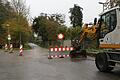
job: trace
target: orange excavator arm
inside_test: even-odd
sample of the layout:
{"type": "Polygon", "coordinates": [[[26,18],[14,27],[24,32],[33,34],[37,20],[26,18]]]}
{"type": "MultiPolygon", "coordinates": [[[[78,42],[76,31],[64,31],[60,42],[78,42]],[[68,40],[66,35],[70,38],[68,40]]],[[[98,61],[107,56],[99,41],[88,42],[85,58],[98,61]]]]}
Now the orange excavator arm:
{"type": "Polygon", "coordinates": [[[71,43],[74,45],[72,46],[76,48],[79,47],[86,37],[88,38],[95,39],[96,37],[96,25],[91,25],[93,26],[88,27],[88,24],[85,24],[82,29],[81,33],[78,38],[78,39],[72,41],[75,41],[71,43]]]}
{"type": "Polygon", "coordinates": [[[83,27],[82,32],[83,32],[81,36],[80,34],[80,39],[79,41],[81,44],[82,40],[86,37],[88,37],[95,38],[91,36],[94,36],[96,33],[96,25],[92,25],[91,27],[87,27],[89,26],[85,24],[83,27]]]}

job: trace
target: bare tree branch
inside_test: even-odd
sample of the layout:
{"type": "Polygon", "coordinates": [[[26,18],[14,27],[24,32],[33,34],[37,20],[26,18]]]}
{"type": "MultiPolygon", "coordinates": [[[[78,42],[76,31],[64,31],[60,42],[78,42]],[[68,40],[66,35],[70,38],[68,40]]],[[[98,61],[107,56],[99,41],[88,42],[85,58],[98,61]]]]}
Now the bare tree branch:
{"type": "Polygon", "coordinates": [[[21,16],[28,17],[29,15],[30,8],[26,6],[26,0],[11,0],[11,4],[14,10],[17,14],[21,16]]]}

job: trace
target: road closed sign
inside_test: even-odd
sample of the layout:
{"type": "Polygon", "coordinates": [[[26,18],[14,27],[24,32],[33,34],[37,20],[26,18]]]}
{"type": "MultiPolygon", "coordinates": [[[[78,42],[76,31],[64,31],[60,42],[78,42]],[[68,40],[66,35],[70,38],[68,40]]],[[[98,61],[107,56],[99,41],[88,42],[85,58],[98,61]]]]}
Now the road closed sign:
{"type": "Polygon", "coordinates": [[[59,34],[58,35],[58,39],[63,39],[64,37],[65,36],[61,33],[59,34]]]}

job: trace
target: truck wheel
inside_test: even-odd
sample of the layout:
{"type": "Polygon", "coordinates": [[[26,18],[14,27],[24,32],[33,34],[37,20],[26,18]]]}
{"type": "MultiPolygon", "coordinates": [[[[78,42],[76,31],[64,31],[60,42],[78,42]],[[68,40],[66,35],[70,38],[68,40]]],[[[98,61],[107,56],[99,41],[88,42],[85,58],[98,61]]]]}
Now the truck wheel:
{"type": "Polygon", "coordinates": [[[96,67],[97,67],[99,71],[104,72],[108,72],[112,70],[113,70],[114,67],[109,67],[109,65],[115,66],[114,65],[116,64],[113,62],[109,62],[107,56],[107,54],[105,53],[98,53],[96,56],[95,61],[96,67]]]}

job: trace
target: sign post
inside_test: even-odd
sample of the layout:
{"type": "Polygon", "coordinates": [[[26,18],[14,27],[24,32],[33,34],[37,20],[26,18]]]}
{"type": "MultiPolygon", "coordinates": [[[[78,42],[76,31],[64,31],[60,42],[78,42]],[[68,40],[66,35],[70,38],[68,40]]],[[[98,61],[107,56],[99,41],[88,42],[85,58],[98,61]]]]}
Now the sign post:
{"type": "Polygon", "coordinates": [[[9,33],[8,35],[8,39],[10,42],[11,39],[11,35],[9,33]]]}
{"type": "Polygon", "coordinates": [[[9,47],[10,49],[10,44],[11,36],[12,35],[8,34],[8,39],[9,47]]]}

